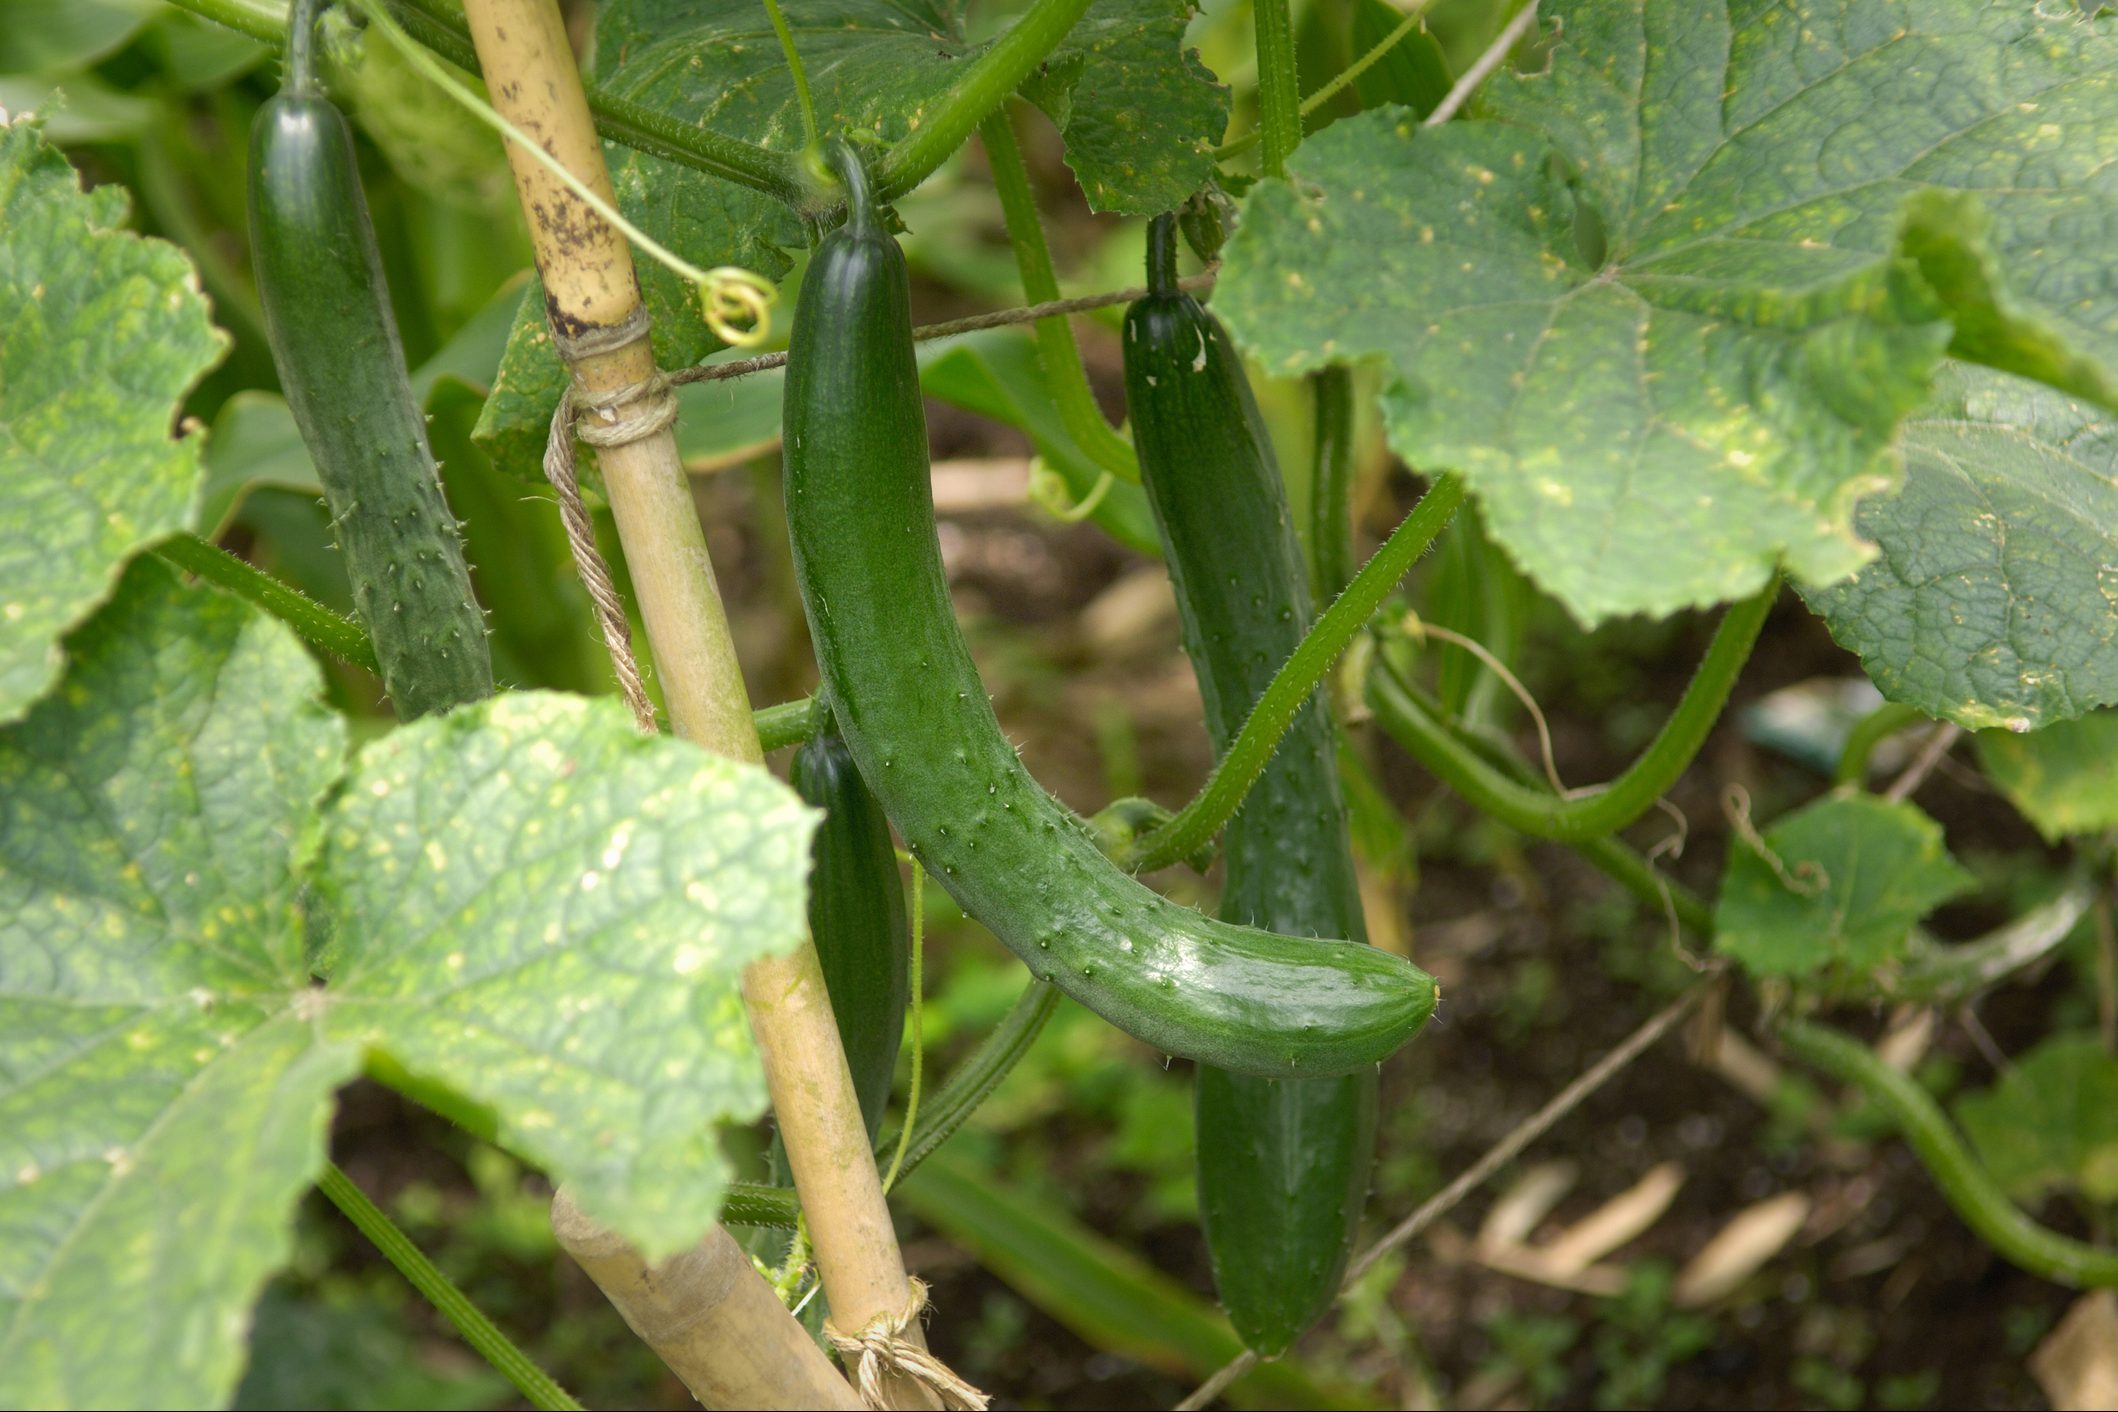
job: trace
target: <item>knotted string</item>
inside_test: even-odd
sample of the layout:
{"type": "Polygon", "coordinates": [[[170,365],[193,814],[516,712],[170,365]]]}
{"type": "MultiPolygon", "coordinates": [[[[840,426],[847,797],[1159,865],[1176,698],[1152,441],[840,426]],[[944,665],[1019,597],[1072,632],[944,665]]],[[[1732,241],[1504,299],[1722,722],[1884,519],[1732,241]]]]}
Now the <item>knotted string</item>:
{"type": "Polygon", "coordinates": [[[822,1327],[826,1339],[853,1371],[855,1384],[865,1406],[874,1410],[891,1407],[882,1387],[883,1376],[893,1373],[915,1380],[934,1391],[944,1407],[984,1412],[990,1400],[922,1346],[903,1335],[918,1322],[927,1304],[927,1285],[916,1277],[908,1279],[909,1293],[907,1303],[897,1315],[877,1314],[856,1334],[846,1335],[827,1319],[822,1327]]]}

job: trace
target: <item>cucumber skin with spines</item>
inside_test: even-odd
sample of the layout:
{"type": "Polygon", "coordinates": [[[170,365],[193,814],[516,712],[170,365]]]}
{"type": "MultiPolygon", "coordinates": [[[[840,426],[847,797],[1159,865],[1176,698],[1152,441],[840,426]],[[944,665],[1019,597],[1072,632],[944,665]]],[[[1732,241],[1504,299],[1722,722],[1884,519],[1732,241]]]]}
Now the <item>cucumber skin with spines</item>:
{"type": "MultiPolygon", "coordinates": [[[[1218,321],[1175,283],[1174,230],[1166,216],[1150,232],[1150,293],[1127,308],[1121,338],[1133,437],[1217,753],[1225,750],[1313,617],[1307,577],[1272,446],[1235,349],[1218,321]]],[[[1282,1352],[1329,1308],[1337,1292],[1367,1194],[1376,1121],[1377,1077],[1374,1067],[1333,1078],[1281,1081],[1201,1066],[1195,1078],[1197,1176],[1203,1226],[1221,1299],[1245,1344],[1270,1357],[1282,1352]]],[[[1366,937],[1337,763],[1334,725],[1318,694],[1303,708],[1224,834],[1223,920],[1296,935],[1366,937]]]]}
{"type": "Polygon", "coordinates": [[[411,719],[489,696],[493,689],[489,648],[454,519],[444,497],[421,410],[413,395],[346,120],[322,92],[293,89],[266,101],[252,127],[249,200],[251,250],[270,343],[288,404],[322,482],[357,611],[375,646],[386,688],[401,717],[411,719]]]}
{"type": "Polygon", "coordinates": [[[910,930],[895,848],[883,810],[865,784],[841,736],[829,728],[818,731],[795,755],[789,781],[804,801],[825,811],[813,841],[808,921],[869,1137],[873,1141],[890,1095],[909,997],[910,930]]]}
{"type": "Polygon", "coordinates": [[[1115,1025],[1164,1052],[1271,1076],[1333,1075],[1369,1067],[1400,1046],[1432,1014],[1434,982],[1407,963],[1353,943],[1311,943],[1226,925],[1165,899],[1119,871],[1097,848],[1083,824],[1032,780],[1001,731],[957,625],[939,554],[904,257],[858,192],[846,224],[825,237],[813,256],[797,303],[785,387],[785,492],[796,570],[826,691],[857,765],[915,855],[959,903],[1045,978],[1115,1025]]]}

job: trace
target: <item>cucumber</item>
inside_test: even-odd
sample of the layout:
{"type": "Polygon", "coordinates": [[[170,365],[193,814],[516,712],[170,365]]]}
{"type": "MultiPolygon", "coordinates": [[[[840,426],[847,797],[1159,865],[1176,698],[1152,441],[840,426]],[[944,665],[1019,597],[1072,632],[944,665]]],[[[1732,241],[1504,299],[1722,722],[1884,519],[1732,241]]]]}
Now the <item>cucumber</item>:
{"type": "MultiPolygon", "coordinates": [[[[1163,215],[1149,229],[1148,294],[1127,308],[1121,343],[1134,439],[1215,747],[1224,750],[1313,619],[1306,575],[1277,463],[1238,356],[1220,323],[1176,285],[1176,219],[1163,215]]],[[[1340,1077],[1300,1080],[1261,1078],[1202,1067],[1196,1077],[1197,1167],[1202,1219],[1220,1297],[1245,1344],[1267,1356],[1279,1355],[1329,1307],[1337,1291],[1366,1196],[1376,1118],[1377,1074],[1372,1066],[1340,1077]]],[[[1335,731],[1320,696],[1311,697],[1226,831],[1222,920],[1300,935],[1366,938],[1337,765],[1335,731]]]]}
{"type": "Polygon", "coordinates": [[[1269,1076],[1333,1075],[1372,1066],[1414,1034],[1434,1009],[1434,981],[1405,962],[1353,943],[1311,943],[1221,923],[1161,897],[1118,870],[1099,850],[1083,824],[1030,778],[999,726],[956,622],[939,554],[904,258],[874,209],[856,156],[842,145],[834,158],[849,189],[848,220],[817,245],[797,302],[784,390],[784,488],[796,570],[824,687],[858,768],[913,852],[957,902],[1044,978],[1113,1024],[1166,1053],[1269,1076]]]}
{"type": "Polygon", "coordinates": [[[358,175],[350,127],[315,80],[311,53],[318,0],[299,0],[292,15],[286,83],[257,113],[251,136],[248,201],[252,258],[272,353],[286,398],[324,489],[359,617],[374,644],[384,684],[400,717],[409,719],[489,696],[494,690],[485,627],[427,437],[424,415],[412,392],[376,240],[358,175]]]}
{"type": "Polygon", "coordinates": [[[825,721],[795,756],[789,778],[800,797],[826,814],[812,841],[809,924],[870,1140],[875,1138],[891,1089],[909,998],[910,931],[895,849],[883,811],[861,778],[843,739],[825,721]]]}

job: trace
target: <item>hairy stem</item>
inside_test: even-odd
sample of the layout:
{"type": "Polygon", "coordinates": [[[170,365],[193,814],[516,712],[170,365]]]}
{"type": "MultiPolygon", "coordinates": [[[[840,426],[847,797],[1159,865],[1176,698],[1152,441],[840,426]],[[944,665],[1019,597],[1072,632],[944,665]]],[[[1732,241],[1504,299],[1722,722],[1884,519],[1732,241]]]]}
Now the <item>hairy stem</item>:
{"type": "Polygon", "coordinates": [[[1884,1063],[1867,1047],[1831,1029],[1801,1021],[1787,1021],[1776,1033],[1792,1054],[1839,1081],[1855,1087],[1889,1115],[1958,1216],[2002,1256],[2033,1274],[2076,1288],[2118,1287],[2118,1252],[2099,1249],[2044,1228],[2013,1204],[1967,1148],[1932,1097],[1910,1076],[1884,1063]]]}
{"type": "Polygon", "coordinates": [[[580,1405],[488,1319],[351,1180],[336,1164],[328,1164],[318,1188],[435,1309],[450,1321],[471,1348],[513,1383],[527,1402],[544,1412],[579,1412],[580,1405]]]}
{"type": "Polygon", "coordinates": [[[1308,379],[1314,403],[1314,453],[1310,508],[1310,541],[1313,592],[1317,602],[1330,602],[1343,590],[1355,572],[1351,501],[1355,464],[1355,412],[1351,369],[1336,365],[1311,374],[1308,379]]]}
{"type": "MultiPolygon", "coordinates": [[[[1100,469],[1137,484],[1140,474],[1133,448],[1109,426],[1093,396],[1068,319],[1062,315],[1038,319],[1033,326],[1044,379],[1067,432],[1100,469]]],[[[1060,298],[1056,276],[1009,111],[1003,106],[988,116],[979,127],[1026,296],[1032,304],[1044,304],[1060,298]]]]}
{"type": "MultiPolygon", "coordinates": [[[[1425,0],[1420,0],[1391,32],[1300,104],[1299,113],[1305,118],[1326,105],[1424,23],[1425,0]]],[[[1216,159],[1224,161],[1257,145],[1265,138],[1262,126],[1222,145],[1215,152],[1216,159]]]]}
{"type": "Polygon", "coordinates": [[[1263,171],[1268,178],[1284,178],[1288,159],[1302,138],[1298,74],[1289,0],[1253,0],[1263,171]]]}
{"type": "Polygon", "coordinates": [[[1453,474],[1437,478],[1417,505],[1318,620],[1272,680],[1198,795],[1169,821],[1137,840],[1123,861],[1132,871],[1151,871],[1186,858],[1218,833],[1256,782],[1291,723],[1324,676],[1408,570],[1455,514],[1465,494],[1461,480],[1453,474]]]}
{"type": "Polygon", "coordinates": [[[1027,12],[930,105],[930,111],[917,129],[885,153],[875,172],[878,199],[887,203],[909,192],[967,140],[970,135],[1050,55],[1088,8],[1089,0],[1035,0],[1027,12]]]}
{"type": "MultiPolygon", "coordinates": [[[[1493,742],[1448,719],[1439,704],[1384,665],[1368,677],[1368,701],[1383,729],[1418,759],[1413,740],[1439,733],[1453,741],[1455,758],[1470,760],[1481,768],[1475,780],[1491,779],[1514,783],[1523,792],[1551,802],[1561,802],[1539,782],[1528,764],[1507,754],[1493,742]]],[[[1712,907],[1702,896],[1656,870],[1639,852],[1612,835],[1602,835],[1564,841],[1579,855],[1654,911],[1668,910],[1682,927],[1704,938],[1712,935],[1712,907]]],[[[1469,802],[1484,808],[1472,793],[1459,790],[1469,802]]],[[[1497,810],[1486,810],[1503,823],[1511,821],[1497,810]]]]}
{"type": "Polygon", "coordinates": [[[1565,843],[1611,834],[1642,816],[1689,767],[1721,712],[1777,594],[1777,581],[1764,592],[1730,607],[1685,692],[1658,735],[1626,771],[1600,791],[1563,797],[1510,779],[1481,760],[1402,690],[1403,682],[1386,663],[1370,682],[1378,713],[1394,736],[1435,776],[1482,810],[1521,832],[1565,843]]]}
{"type": "Polygon", "coordinates": [[[287,625],[307,642],[341,660],[379,676],[379,667],[372,644],[360,624],[335,612],[243,560],[188,532],[156,544],[154,552],[166,561],[187,572],[255,605],[287,625]]]}

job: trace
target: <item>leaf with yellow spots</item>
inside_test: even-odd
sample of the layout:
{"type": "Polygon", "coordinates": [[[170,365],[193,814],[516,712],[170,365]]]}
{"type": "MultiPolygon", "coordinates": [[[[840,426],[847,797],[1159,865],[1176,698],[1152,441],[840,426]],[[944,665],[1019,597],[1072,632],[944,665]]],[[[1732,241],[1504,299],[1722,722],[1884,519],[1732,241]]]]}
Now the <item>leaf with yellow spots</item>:
{"type": "Polygon", "coordinates": [[[766,1095],[737,988],[743,967],[760,956],[792,949],[806,934],[804,882],[814,815],[764,769],[737,764],[670,737],[642,737],[617,702],[517,692],[396,731],[364,750],[328,817],[314,874],[315,908],[332,939],[318,965],[327,982],[323,1033],[385,1054],[422,1084],[439,1084],[494,1114],[497,1141],[571,1184],[577,1200],[656,1257],[690,1244],[714,1221],[728,1176],[717,1125],[761,1115],[766,1095]]]}
{"type": "Polygon", "coordinates": [[[2118,155],[2118,22],[2017,5],[1830,0],[1777,4],[1555,0],[1544,11],[1556,37],[1547,69],[1489,84],[1481,120],[1421,131],[1400,111],[1337,123],[1298,150],[1289,182],[1260,182],[1228,251],[1216,303],[1238,336],[1279,372],[1380,357],[1392,445],[1417,467],[1461,470],[1484,506],[1493,537],[1583,621],[1721,602],[1754,591],[1779,566],[1807,583],[1834,583],[1874,556],[1852,522],[1856,500],[1896,483],[1896,426],[1922,399],[1944,349],[2109,399],[2118,388],[2118,278],[2105,254],[2113,204],[2100,175],[2118,155]]]}
{"type": "Polygon", "coordinates": [[[2118,828],[2118,711],[2105,710],[2022,734],[2005,731],[1982,732],[1977,739],[1979,756],[1988,776],[2048,841],[2118,828]]]}
{"type": "Polygon", "coordinates": [[[128,558],[144,545],[191,525],[200,482],[199,437],[177,435],[177,414],[185,394],[220,357],[226,338],[212,327],[191,266],[176,247],[124,231],[124,191],[110,184],[88,192],[33,119],[0,116],[0,308],[8,311],[0,324],[0,722],[14,720],[57,679],[63,666],[59,639],[110,594],[128,558]]]}
{"type": "MultiPolygon", "coordinates": [[[[2118,702],[2118,445],[2118,416],[2043,385],[1953,361],[1942,368],[1933,398],[1901,428],[1906,481],[1898,493],[1862,503],[1856,524],[1877,545],[1880,557],[1849,581],[1804,592],[1842,644],[1856,651],[1885,695],[1974,729],[2037,730],[2040,741],[2066,719],[2118,702]]],[[[1983,753],[2027,769],[2073,733],[2018,750],[1995,741],[1983,753]]],[[[2031,801],[2059,797],[2029,784],[2017,802],[2047,833],[2059,816],[2042,816],[2031,801]]],[[[2096,817],[2092,788],[2081,795],[2087,818],[2096,817]]]]}
{"type": "Polygon", "coordinates": [[[68,641],[72,664],[61,688],[0,734],[0,1232],[0,1406],[219,1406],[241,1373],[250,1306],[264,1281],[290,1254],[294,1204],[321,1170],[332,1091],[359,1070],[358,1049],[320,1036],[299,1002],[312,997],[297,912],[294,860],[310,846],[317,803],[341,770],[344,727],[318,703],[319,671],[289,631],[214,591],[182,589],[157,559],[136,560],[109,605],[68,641]]]}
{"type": "Polygon", "coordinates": [[[240,1375],[250,1309],[263,1282],[288,1256],[295,1203],[322,1170],[333,1091],[368,1063],[427,1095],[451,1090],[490,1115],[497,1139],[544,1166],[643,1248],[662,1254],[694,1241],[714,1218],[727,1177],[716,1125],[760,1113],[764,1094],[737,987],[747,961],[801,940],[811,814],[764,770],[719,760],[679,740],[641,738],[617,703],[538,694],[505,697],[396,731],[368,749],[343,784],[345,728],[320,702],[320,672],[289,630],[209,588],[185,589],[157,558],[136,559],[109,604],[68,640],[70,667],[60,686],[0,734],[0,1377],[0,1406],[218,1406],[240,1375]]]}
{"type": "Polygon", "coordinates": [[[1929,911],[1970,888],[1974,880],[1948,852],[1939,825],[1915,806],[1850,792],[1834,793],[1776,821],[1761,837],[1745,828],[1732,835],[1715,918],[1715,950],[1734,958],[1754,978],[1784,978],[1805,989],[1837,995],[1873,996],[1908,954],[1912,929],[1929,911]]]}

